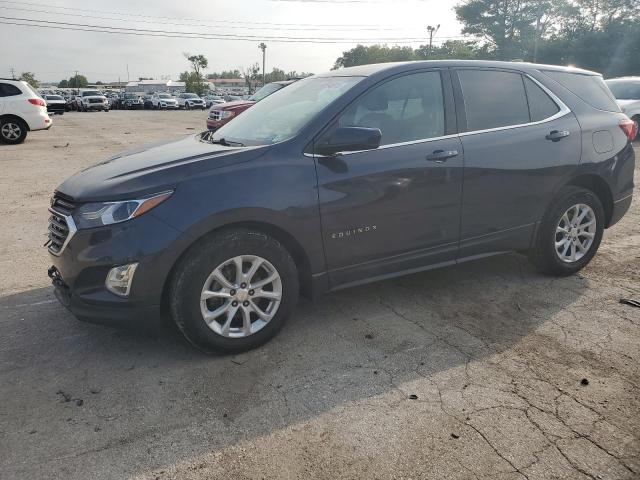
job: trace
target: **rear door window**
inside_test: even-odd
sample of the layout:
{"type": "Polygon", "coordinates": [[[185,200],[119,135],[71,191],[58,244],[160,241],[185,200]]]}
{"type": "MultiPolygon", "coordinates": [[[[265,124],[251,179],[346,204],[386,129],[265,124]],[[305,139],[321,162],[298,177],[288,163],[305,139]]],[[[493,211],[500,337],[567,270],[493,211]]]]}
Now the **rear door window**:
{"type": "Polygon", "coordinates": [[[558,106],[541,87],[529,78],[525,76],[524,79],[527,97],[530,111],[531,121],[540,121],[555,115],[559,110],[558,106]]]}
{"type": "Polygon", "coordinates": [[[562,85],[594,108],[607,111],[619,112],[620,109],[616,102],[615,98],[605,83],[601,76],[576,73],[572,73],[561,71],[544,71],[545,74],[562,85]]]}
{"type": "Polygon", "coordinates": [[[467,120],[467,131],[474,131],[529,123],[530,119],[526,93],[522,77],[519,73],[486,70],[465,69],[457,71],[461,83],[467,120]]]}

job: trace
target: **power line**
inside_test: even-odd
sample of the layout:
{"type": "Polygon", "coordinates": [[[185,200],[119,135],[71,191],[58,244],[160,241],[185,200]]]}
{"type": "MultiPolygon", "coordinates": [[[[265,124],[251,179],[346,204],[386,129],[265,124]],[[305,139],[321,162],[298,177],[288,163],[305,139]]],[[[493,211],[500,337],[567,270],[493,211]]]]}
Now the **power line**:
{"type": "Polygon", "coordinates": [[[63,22],[15,17],[0,16],[0,23],[24,26],[53,28],[65,30],[88,31],[103,33],[122,34],[141,36],[176,38],[208,39],[248,41],[263,40],[268,40],[276,42],[291,43],[295,42],[306,43],[379,43],[391,42],[400,43],[417,43],[424,42],[425,38],[342,38],[334,37],[328,38],[316,37],[265,36],[228,34],[218,33],[210,34],[199,32],[192,32],[157,30],[133,28],[63,22]],[[17,22],[32,22],[30,23],[15,23],[17,22]]]}
{"type": "MultiPolygon", "coordinates": [[[[219,25],[215,23],[202,23],[198,24],[192,23],[183,23],[163,21],[137,20],[130,20],[135,23],[195,27],[237,29],[246,29],[248,25],[219,25]]],[[[93,15],[65,12],[59,12],[48,10],[35,9],[15,7],[4,7],[8,10],[22,11],[32,13],[37,13],[95,19],[114,21],[122,21],[122,19],[93,15]]],[[[405,31],[408,29],[402,26],[396,27],[342,27],[337,25],[333,25],[331,31],[341,32],[342,31],[405,31]]],[[[297,26],[286,24],[277,30],[284,29],[295,31],[327,31],[328,26],[297,26]]],[[[261,26],[257,29],[273,29],[275,25],[281,25],[279,24],[261,26]]],[[[213,22],[226,23],[223,21],[211,21],[213,22]]],[[[415,31],[422,27],[416,26],[415,31]]],[[[1,0],[0,3],[5,3],[1,0]]]]}
{"type": "MultiPolygon", "coordinates": [[[[198,22],[204,21],[200,18],[196,19],[190,18],[182,18],[163,16],[156,16],[130,13],[112,12],[107,11],[66,7],[40,3],[5,0],[0,0],[0,3],[35,6],[83,12],[103,14],[120,16],[167,20],[174,20],[198,22]]],[[[376,29],[381,25],[369,24],[318,24],[296,23],[282,23],[229,20],[205,20],[210,23],[216,23],[246,25],[255,25],[274,26],[293,27],[297,26],[302,27],[342,27],[346,28],[361,27],[371,27],[376,29]]],[[[122,19],[112,19],[119,21],[122,19]]],[[[397,27],[401,29],[406,27],[397,27]]]]}

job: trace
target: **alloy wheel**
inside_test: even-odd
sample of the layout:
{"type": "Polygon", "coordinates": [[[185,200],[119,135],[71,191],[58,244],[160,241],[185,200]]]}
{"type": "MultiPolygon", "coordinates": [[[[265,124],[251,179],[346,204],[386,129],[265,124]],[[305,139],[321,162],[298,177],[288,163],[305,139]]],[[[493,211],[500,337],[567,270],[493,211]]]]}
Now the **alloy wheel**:
{"type": "Polygon", "coordinates": [[[21,136],[22,132],[20,125],[11,122],[7,122],[2,125],[1,131],[2,137],[8,140],[13,141],[17,140],[21,136]]]}
{"type": "Polygon", "coordinates": [[[229,259],[215,268],[205,281],[200,297],[200,307],[203,319],[210,329],[222,336],[230,338],[242,338],[253,334],[264,328],[276,314],[282,299],[282,281],[276,268],[264,258],[252,255],[241,255],[229,259]]]}
{"type": "Polygon", "coordinates": [[[589,205],[583,204],[576,204],[569,208],[560,219],[556,228],[555,237],[555,251],[562,262],[571,263],[578,261],[584,257],[593,244],[597,229],[596,220],[596,216],[593,210],[589,205]]]}

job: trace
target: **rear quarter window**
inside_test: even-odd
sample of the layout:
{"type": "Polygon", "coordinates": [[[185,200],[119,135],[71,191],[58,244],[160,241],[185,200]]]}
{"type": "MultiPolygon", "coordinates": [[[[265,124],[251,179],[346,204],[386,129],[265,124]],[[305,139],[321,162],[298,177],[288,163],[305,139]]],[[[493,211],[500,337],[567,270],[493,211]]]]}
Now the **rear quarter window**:
{"type": "Polygon", "coordinates": [[[17,87],[11,84],[4,83],[0,83],[0,97],[4,97],[21,95],[22,91],[17,87]]]}
{"type": "Polygon", "coordinates": [[[616,102],[615,98],[605,83],[602,77],[598,75],[592,75],[559,71],[543,71],[544,74],[556,81],[569,90],[588,104],[595,108],[606,111],[619,112],[620,108],[616,102]]]}
{"type": "Polygon", "coordinates": [[[557,104],[549,97],[547,93],[528,77],[524,77],[524,81],[529,105],[531,120],[534,122],[543,120],[553,116],[560,110],[557,104]]]}

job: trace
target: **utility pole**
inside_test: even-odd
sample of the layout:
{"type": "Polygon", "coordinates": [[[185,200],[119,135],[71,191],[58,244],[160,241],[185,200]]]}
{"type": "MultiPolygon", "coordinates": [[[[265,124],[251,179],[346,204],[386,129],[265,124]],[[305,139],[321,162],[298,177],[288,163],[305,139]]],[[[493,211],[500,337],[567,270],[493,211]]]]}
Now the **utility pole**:
{"type": "Polygon", "coordinates": [[[265,69],[266,61],[265,63],[266,57],[266,51],[267,45],[263,42],[261,43],[260,43],[258,47],[262,50],[263,54],[263,69],[262,67],[263,76],[262,74],[263,80],[263,86],[265,85],[266,81],[266,76],[265,69]]]}
{"type": "Polygon", "coordinates": [[[11,73],[12,79],[15,80],[15,71],[13,67],[10,69],[11,73]]]}
{"type": "Polygon", "coordinates": [[[79,88],[78,71],[78,70],[75,71],[74,84],[74,88],[79,88]]]}
{"type": "Polygon", "coordinates": [[[436,27],[430,26],[432,25],[427,26],[427,30],[429,33],[429,51],[431,52],[432,50],[433,38],[435,34],[436,34],[440,27],[440,23],[436,27]]]}

